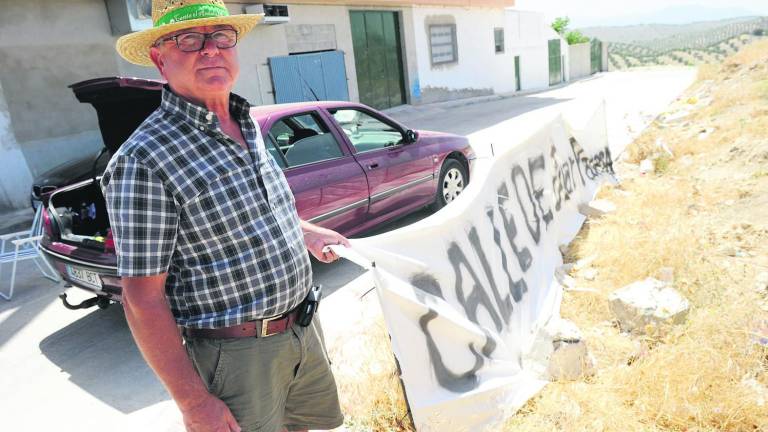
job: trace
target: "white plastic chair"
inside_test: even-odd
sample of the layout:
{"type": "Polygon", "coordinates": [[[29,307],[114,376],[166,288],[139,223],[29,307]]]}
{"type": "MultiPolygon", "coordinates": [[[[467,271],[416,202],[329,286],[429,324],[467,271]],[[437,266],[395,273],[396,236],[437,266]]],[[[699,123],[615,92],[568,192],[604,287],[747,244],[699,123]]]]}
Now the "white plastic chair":
{"type": "Polygon", "coordinates": [[[22,231],[0,235],[0,277],[2,274],[2,269],[5,264],[11,264],[10,290],[6,293],[0,291],[0,297],[6,300],[11,300],[14,291],[17,262],[33,258],[35,264],[45,278],[58,282],[60,279],[56,271],[42,254],[39,249],[39,243],[42,237],[42,204],[37,209],[34,218],[32,226],[29,230],[22,231]]]}

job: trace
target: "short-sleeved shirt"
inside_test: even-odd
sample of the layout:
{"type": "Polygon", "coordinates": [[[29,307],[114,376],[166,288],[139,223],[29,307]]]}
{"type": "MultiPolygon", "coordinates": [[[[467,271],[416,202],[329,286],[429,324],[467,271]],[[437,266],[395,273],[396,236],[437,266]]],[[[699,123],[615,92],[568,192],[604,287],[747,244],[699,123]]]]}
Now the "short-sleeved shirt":
{"type": "Polygon", "coordinates": [[[249,115],[250,105],[236,94],[230,94],[230,115],[239,122],[248,151],[221,131],[216,114],[176,95],[167,87],[163,90],[161,106],[146,119],[112,157],[101,180],[117,254],[118,272],[121,276],[148,276],[168,273],[165,289],[172,313],[179,325],[197,328],[217,328],[281,314],[297,306],[312,286],[311,268],[293,197],[283,173],[266,149],[258,127],[249,115]]]}

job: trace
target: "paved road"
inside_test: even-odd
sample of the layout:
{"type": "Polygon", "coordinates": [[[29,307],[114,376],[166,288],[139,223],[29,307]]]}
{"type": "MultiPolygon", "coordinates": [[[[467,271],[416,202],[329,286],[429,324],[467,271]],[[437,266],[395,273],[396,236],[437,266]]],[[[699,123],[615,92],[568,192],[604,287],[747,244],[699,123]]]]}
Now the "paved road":
{"type": "MultiPolygon", "coordinates": [[[[0,301],[0,405],[0,425],[7,431],[47,430],[84,432],[109,430],[182,431],[178,412],[165,391],[143,361],[132,340],[120,307],[103,310],[70,311],[63,308],[56,297],[62,288],[40,277],[29,262],[21,263],[14,300],[9,302],[0,301]]],[[[609,135],[612,146],[623,146],[649,121],[693,81],[694,74],[692,70],[666,69],[659,71],[625,72],[604,74],[544,93],[490,100],[473,104],[460,103],[440,104],[427,107],[404,107],[392,110],[391,114],[413,128],[440,130],[463,134],[470,134],[512,117],[537,109],[558,110],[565,102],[605,98],[608,108],[609,135]]],[[[362,292],[372,284],[360,268],[347,261],[330,265],[315,265],[316,278],[329,291],[362,292]]],[[[379,230],[393,229],[428,216],[429,212],[421,211],[379,230]]],[[[75,289],[68,289],[69,296],[82,300],[88,296],[75,289]]],[[[329,315],[328,309],[341,294],[329,295],[325,313],[329,315]]],[[[7,270],[1,282],[7,284],[7,270]]]]}

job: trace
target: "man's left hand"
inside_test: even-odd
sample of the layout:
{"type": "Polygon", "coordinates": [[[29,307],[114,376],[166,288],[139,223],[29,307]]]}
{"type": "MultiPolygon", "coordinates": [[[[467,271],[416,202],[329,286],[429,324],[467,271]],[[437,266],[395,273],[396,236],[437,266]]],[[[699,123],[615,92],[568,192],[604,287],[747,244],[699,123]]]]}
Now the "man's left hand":
{"type": "Polygon", "coordinates": [[[342,245],[350,248],[350,242],[343,236],[336,232],[310,223],[305,221],[301,221],[301,227],[304,234],[304,240],[308,250],[315,258],[324,263],[331,263],[339,258],[337,254],[325,246],[334,245],[342,245]]]}

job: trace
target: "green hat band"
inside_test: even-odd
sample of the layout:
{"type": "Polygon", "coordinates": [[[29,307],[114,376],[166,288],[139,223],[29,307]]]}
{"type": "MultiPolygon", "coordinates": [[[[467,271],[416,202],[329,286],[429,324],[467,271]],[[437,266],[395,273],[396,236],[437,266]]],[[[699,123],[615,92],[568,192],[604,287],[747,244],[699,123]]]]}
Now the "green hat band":
{"type": "Polygon", "coordinates": [[[197,19],[229,16],[229,13],[226,7],[208,4],[195,4],[182,7],[166,14],[156,21],[154,27],[180,22],[197,19]]]}

